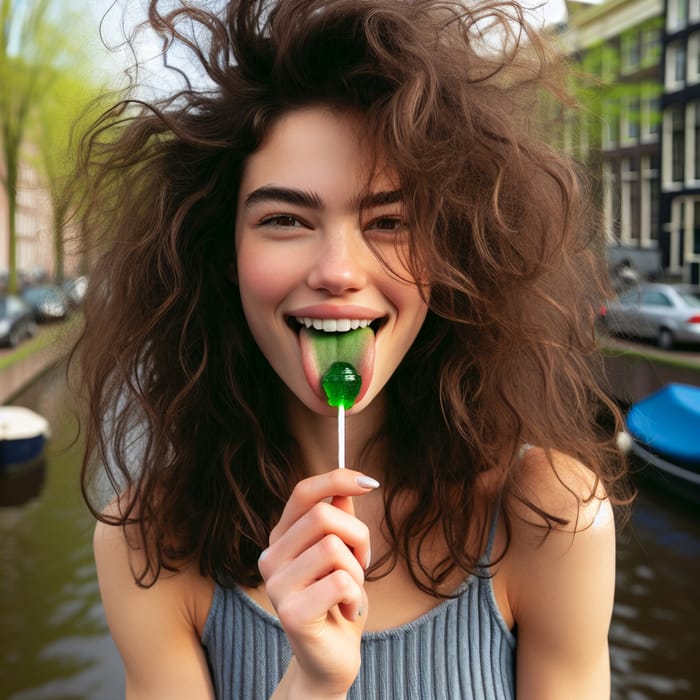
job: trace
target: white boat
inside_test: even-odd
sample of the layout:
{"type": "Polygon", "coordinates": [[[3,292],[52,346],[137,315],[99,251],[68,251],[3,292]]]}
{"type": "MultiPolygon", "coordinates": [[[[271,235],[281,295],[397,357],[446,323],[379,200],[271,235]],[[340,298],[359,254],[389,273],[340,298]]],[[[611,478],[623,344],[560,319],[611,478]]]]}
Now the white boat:
{"type": "Polygon", "coordinates": [[[35,412],[27,408],[18,406],[0,406],[0,474],[10,473],[26,466],[32,465],[43,459],[47,442],[50,437],[50,426],[47,420],[35,412]]]}

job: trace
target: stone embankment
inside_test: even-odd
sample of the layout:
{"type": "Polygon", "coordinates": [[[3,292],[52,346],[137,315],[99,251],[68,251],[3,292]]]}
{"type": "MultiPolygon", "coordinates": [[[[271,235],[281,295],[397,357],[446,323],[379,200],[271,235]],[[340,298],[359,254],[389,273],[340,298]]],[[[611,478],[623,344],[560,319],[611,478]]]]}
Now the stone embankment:
{"type": "Polygon", "coordinates": [[[39,334],[52,334],[51,342],[40,347],[35,351],[24,355],[22,344],[15,350],[3,350],[2,354],[18,353],[22,358],[10,362],[7,366],[0,368],[0,405],[10,404],[23,390],[67,355],[70,345],[70,340],[76,327],[74,323],[69,322],[65,326],[65,332],[57,332],[56,327],[42,327],[39,334]]]}
{"type": "Polygon", "coordinates": [[[663,351],[652,346],[607,340],[605,356],[605,369],[607,380],[606,387],[617,401],[624,405],[630,405],[671,383],[679,383],[700,386],[700,352],[679,350],[663,351]]]}
{"type": "MultiPolygon", "coordinates": [[[[609,389],[617,400],[625,404],[630,404],[657,390],[669,382],[676,382],[700,385],[700,353],[696,352],[661,351],[649,346],[642,346],[608,339],[605,366],[609,389]]],[[[31,383],[67,355],[74,335],[80,324],[70,320],[57,334],[55,328],[42,328],[40,333],[53,333],[55,339],[34,352],[0,369],[0,405],[9,403],[31,383]]],[[[0,350],[0,357],[13,352],[22,353],[22,346],[16,350],[0,350]]]]}

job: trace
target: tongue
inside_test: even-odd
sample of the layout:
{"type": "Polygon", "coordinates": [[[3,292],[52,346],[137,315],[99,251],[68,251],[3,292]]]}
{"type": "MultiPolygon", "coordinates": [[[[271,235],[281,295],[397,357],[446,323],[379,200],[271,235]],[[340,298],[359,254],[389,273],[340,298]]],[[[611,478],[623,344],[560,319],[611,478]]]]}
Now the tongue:
{"type": "Polygon", "coordinates": [[[345,332],[330,333],[304,328],[300,331],[300,343],[303,367],[307,380],[317,394],[323,396],[322,378],[333,364],[340,362],[350,364],[362,378],[364,386],[368,385],[373,370],[374,350],[374,332],[367,327],[345,332]]]}

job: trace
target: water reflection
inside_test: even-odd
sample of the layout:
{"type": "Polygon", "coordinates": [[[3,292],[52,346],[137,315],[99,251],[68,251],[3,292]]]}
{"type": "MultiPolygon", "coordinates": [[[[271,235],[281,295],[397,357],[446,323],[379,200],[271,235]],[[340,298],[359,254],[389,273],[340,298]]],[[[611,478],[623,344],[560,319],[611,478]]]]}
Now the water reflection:
{"type": "Polygon", "coordinates": [[[69,410],[61,371],[48,373],[41,383],[15,401],[44,415],[51,422],[52,438],[47,451],[44,486],[22,504],[0,509],[0,697],[9,700],[110,700],[124,695],[121,665],[108,633],[99,599],[91,546],[93,520],[82,503],[78,486],[81,446],[76,440],[76,425],[69,410]]]}
{"type": "MultiPolygon", "coordinates": [[[[47,417],[51,423],[53,437],[49,450],[41,487],[20,505],[0,509],[0,697],[4,700],[110,700],[124,697],[124,684],[119,659],[105,624],[96,582],[91,543],[93,523],[80,498],[78,479],[81,446],[75,439],[75,423],[71,416],[61,373],[51,372],[17,401],[47,417]]],[[[700,643],[700,608],[697,604],[697,583],[700,578],[700,515],[648,488],[643,488],[634,510],[633,522],[619,538],[617,596],[610,636],[613,677],[613,700],[697,700],[700,696],[700,665],[696,659],[700,643]]]]}
{"type": "Polygon", "coordinates": [[[689,509],[642,484],[642,490],[635,505],[633,522],[618,538],[618,565],[616,602],[610,636],[615,700],[653,700],[671,697],[675,700],[697,698],[700,693],[700,674],[695,657],[698,650],[700,617],[697,601],[697,581],[700,550],[700,521],[689,509]]]}
{"type": "Polygon", "coordinates": [[[21,506],[39,496],[45,480],[46,470],[46,460],[42,458],[13,472],[0,474],[0,508],[5,509],[21,506]]]}

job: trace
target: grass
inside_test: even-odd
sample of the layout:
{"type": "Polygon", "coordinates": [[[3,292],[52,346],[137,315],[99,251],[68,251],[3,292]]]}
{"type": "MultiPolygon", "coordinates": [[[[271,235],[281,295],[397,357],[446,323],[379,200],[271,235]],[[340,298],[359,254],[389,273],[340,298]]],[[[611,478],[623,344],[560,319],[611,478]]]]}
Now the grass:
{"type": "Polygon", "coordinates": [[[41,328],[40,332],[33,338],[24,342],[12,351],[0,356],[0,371],[48,347],[64,341],[76,331],[79,327],[81,322],[78,316],[73,316],[69,321],[41,328]]]}

